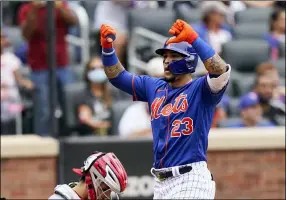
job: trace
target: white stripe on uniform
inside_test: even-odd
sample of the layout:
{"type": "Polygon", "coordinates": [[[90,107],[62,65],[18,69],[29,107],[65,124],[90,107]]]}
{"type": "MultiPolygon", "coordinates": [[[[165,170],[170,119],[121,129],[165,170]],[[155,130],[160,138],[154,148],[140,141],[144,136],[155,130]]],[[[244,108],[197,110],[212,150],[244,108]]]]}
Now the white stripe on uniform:
{"type": "MultiPolygon", "coordinates": [[[[155,176],[154,189],[154,199],[214,199],[215,195],[215,183],[212,179],[210,171],[208,170],[206,162],[198,162],[187,165],[192,166],[192,170],[189,172],[184,174],[169,178],[163,181],[158,180],[155,176]]],[[[155,170],[163,172],[167,171],[173,171],[173,174],[177,174],[176,172],[178,167],[166,168],[155,170]]]]}

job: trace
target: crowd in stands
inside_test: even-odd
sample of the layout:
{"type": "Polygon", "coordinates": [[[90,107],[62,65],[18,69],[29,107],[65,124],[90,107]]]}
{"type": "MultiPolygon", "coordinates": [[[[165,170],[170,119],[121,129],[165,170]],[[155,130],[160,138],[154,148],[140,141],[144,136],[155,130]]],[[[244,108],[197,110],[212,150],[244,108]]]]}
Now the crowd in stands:
{"type": "MultiPolygon", "coordinates": [[[[63,1],[55,1],[55,33],[47,33],[47,12],[46,1],[38,1],[22,2],[12,1],[3,5],[2,15],[1,42],[1,134],[16,134],[19,122],[23,133],[33,133],[43,136],[49,136],[51,131],[50,120],[51,119],[49,89],[49,68],[47,60],[47,34],[54,34],[56,38],[56,46],[55,51],[57,88],[53,88],[57,93],[57,105],[60,136],[77,135],[119,135],[125,137],[151,136],[150,115],[147,104],[142,102],[133,102],[132,97],[114,88],[108,81],[104,71],[100,56],[101,50],[99,43],[99,29],[102,23],[107,23],[115,27],[117,31],[117,38],[114,45],[119,59],[127,69],[139,75],[147,75],[159,78],[163,76],[162,59],[153,53],[154,49],[162,46],[165,40],[159,41],[161,37],[165,39],[169,36],[168,29],[176,18],[181,18],[191,24],[201,38],[210,44],[232,67],[231,79],[226,94],[216,108],[212,128],[223,127],[229,128],[240,127],[281,126],[285,125],[285,74],[286,68],[285,59],[285,15],[286,1],[125,1],[114,0],[110,1],[79,1],[75,2],[63,1]],[[90,43],[90,58],[85,66],[80,65],[76,58],[80,57],[79,50],[71,51],[71,46],[66,39],[68,34],[80,35],[79,16],[73,11],[73,6],[79,6],[84,7],[89,17],[90,43]],[[146,38],[133,32],[135,27],[142,27],[152,31],[146,38]],[[130,56],[134,56],[143,66],[137,68],[135,64],[130,61],[130,56]]],[[[207,73],[201,61],[193,78],[203,76],[207,73]]]]}

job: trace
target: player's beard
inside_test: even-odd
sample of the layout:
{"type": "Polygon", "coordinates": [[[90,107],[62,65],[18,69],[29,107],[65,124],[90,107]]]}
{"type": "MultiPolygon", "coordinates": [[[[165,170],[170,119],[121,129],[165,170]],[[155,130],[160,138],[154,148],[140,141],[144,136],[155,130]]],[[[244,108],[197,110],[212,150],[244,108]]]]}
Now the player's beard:
{"type": "Polygon", "coordinates": [[[174,82],[176,78],[176,76],[169,71],[168,70],[167,74],[164,75],[164,80],[169,83],[174,82]]]}
{"type": "Polygon", "coordinates": [[[175,80],[175,75],[173,75],[169,77],[164,77],[164,80],[169,83],[172,82],[176,81],[175,80]]]}

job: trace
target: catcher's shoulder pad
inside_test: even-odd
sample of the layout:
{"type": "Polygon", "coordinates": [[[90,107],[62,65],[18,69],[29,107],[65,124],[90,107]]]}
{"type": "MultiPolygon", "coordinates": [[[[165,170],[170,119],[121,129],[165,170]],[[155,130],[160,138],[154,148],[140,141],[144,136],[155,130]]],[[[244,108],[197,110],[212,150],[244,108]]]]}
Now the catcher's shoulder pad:
{"type": "Polygon", "coordinates": [[[65,184],[61,185],[57,185],[54,190],[55,194],[60,196],[64,198],[65,199],[80,199],[79,197],[73,189],[69,185],[65,184]]]}

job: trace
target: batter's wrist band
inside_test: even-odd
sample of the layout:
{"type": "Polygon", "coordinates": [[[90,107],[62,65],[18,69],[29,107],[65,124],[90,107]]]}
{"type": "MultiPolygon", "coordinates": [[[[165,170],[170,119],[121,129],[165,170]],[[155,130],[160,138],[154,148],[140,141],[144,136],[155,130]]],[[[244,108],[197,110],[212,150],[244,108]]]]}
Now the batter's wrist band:
{"type": "Polygon", "coordinates": [[[102,53],[102,61],[104,66],[106,67],[115,65],[119,60],[118,59],[114,48],[109,48],[107,49],[103,48],[102,53]]]}
{"type": "Polygon", "coordinates": [[[203,62],[215,55],[215,52],[213,48],[203,40],[199,37],[192,43],[192,45],[196,52],[199,56],[203,62]]]}

